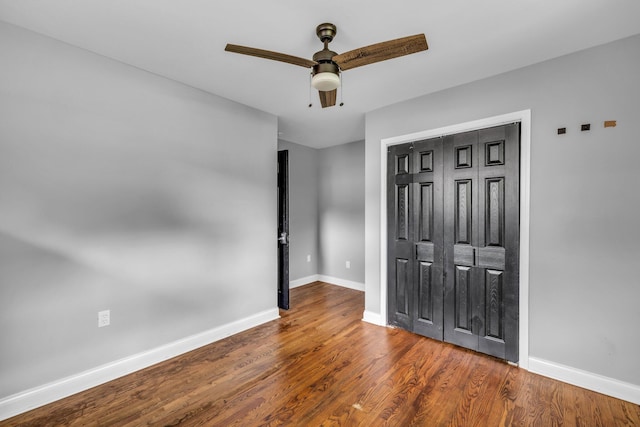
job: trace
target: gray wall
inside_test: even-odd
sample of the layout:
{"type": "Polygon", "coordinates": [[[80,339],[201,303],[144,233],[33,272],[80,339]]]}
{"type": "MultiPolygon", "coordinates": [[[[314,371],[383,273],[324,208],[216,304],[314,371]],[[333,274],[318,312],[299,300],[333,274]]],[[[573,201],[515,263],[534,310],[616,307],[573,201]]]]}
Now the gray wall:
{"type": "Polygon", "coordinates": [[[223,99],[0,22],[0,292],[0,398],[277,307],[275,244],[277,117],[223,99]],[[97,311],[111,309],[111,326],[97,329],[97,311]]]}
{"type": "Polygon", "coordinates": [[[318,150],[289,142],[278,140],[278,150],[289,150],[289,204],[290,226],[290,281],[316,275],[318,271],[318,262],[319,256],[318,241],[318,150]],[[311,260],[307,263],[307,255],[311,255],[311,260]]]}
{"type": "Polygon", "coordinates": [[[382,139],[527,109],[532,110],[530,245],[530,356],[640,385],[640,370],[637,365],[640,343],[636,329],[640,322],[640,289],[637,266],[640,255],[640,192],[638,186],[640,182],[640,143],[636,129],[640,108],[640,35],[487,79],[387,107],[367,114],[366,122],[366,311],[380,313],[379,241],[380,237],[380,145],[382,139]],[[603,129],[603,120],[618,120],[618,127],[603,129]],[[580,132],[580,123],[592,123],[591,132],[580,132]],[[556,128],[566,126],[569,134],[556,136],[556,128]]]}
{"type": "Polygon", "coordinates": [[[364,284],[364,140],[347,144],[326,148],[319,150],[319,217],[320,259],[319,274],[352,281],[364,284]],[[346,260],[350,261],[350,268],[346,268],[346,260]]]}

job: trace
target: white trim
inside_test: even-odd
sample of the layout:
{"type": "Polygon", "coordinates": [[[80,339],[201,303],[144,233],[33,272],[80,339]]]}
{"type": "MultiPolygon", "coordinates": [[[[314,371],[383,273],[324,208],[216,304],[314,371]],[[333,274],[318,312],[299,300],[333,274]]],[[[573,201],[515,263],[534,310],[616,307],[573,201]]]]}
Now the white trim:
{"type": "Polygon", "coordinates": [[[634,384],[628,383],[575,368],[559,364],[542,359],[531,357],[529,360],[529,370],[535,373],[597,392],[640,405],[640,386],[634,384]]]}
{"type": "Polygon", "coordinates": [[[365,292],[365,287],[364,283],[357,282],[323,275],[318,275],[318,280],[324,282],[340,286],[347,288],[365,292]]]}
{"type": "Polygon", "coordinates": [[[385,322],[384,322],[382,317],[377,313],[366,310],[363,312],[363,316],[362,321],[370,323],[375,325],[382,326],[386,326],[385,322]]]}
{"type": "Polygon", "coordinates": [[[531,151],[531,111],[527,110],[522,112],[520,132],[521,130],[521,140],[520,153],[521,157],[520,168],[520,216],[519,279],[519,366],[524,369],[529,369],[529,277],[530,255],[529,251],[530,239],[530,187],[531,171],[530,167],[531,151]]]}
{"type": "Polygon", "coordinates": [[[256,314],[186,338],[94,368],[84,372],[10,396],[0,400],[0,421],[107,382],[201,347],[259,325],[279,318],[279,309],[273,308],[256,314]]]}
{"type": "Polygon", "coordinates": [[[315,274],[316,275],[312,275],[298,279],[290,281],[289,283],[289,287],[290,289],[298,287],[315,282],[320,280],[319,275],[315,274]]]}
{"type": "Polygon", "coordinates": [[[524,369],[528,369],[529,363],[529,243],[530,199],[530,157],[531,135],[531,109],[511,113],[404,135],[382,139],[380,149],[380,168],[381,172],[380,183],[380,315],[381,325],[387,325],[387,228],[386,205],[387,150],[388,146],[474,130],[516,122],[521,122],[520,201],[520,255],[519,272],[520,276],[519,285],[520,290],[519,307],[519,366],[524,369]]]}

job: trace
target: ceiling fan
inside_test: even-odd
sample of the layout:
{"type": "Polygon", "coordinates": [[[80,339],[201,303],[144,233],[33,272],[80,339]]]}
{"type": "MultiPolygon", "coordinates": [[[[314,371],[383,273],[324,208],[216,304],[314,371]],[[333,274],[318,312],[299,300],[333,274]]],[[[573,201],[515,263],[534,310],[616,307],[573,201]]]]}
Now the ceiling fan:
{"type": "Polygon", "coordinates": [[[317,36],[324,44],[324,48],[313,55],[313,60],[298,57],[276,52],[260,49],[230,44],[226,44],[225,51],[259,57],[288,63],[312,69],[312,86],[319,91],[320,102],[323,108],[336,105],[337,89],[340,85],[340,72],[361,66],[423,51],[428,49],[425,34],[420,34],[387,41],[352,50],[341,54],[329,50],[328,45],[336,35],[337,29],[335,25],[330,23],[324,23],[317,26],[316,31],[317,36]]]}

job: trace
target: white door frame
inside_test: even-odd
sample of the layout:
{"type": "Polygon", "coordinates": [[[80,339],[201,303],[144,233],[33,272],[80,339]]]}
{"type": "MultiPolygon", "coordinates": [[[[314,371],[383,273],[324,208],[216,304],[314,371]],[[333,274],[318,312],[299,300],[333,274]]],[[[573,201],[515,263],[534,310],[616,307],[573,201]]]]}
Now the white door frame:
{"type": "Polygon", "coordinates": [[[380,310],[382,325],[387,326],[387,199],[386,195],[387,177],[387,150],[389,146],[475,130],[517,122],[521,123],[520,148],[520,245],[519,268],[519,360],[518,365],[524,369],[528,369],[529,363],[529,231],[530,209],[530,156],[531,134],[531,110],[519,111],[439,128],[422,131],[415,133],[382,139],[380,149],[380,168],[381,172],[380,199],[380,310]]]}

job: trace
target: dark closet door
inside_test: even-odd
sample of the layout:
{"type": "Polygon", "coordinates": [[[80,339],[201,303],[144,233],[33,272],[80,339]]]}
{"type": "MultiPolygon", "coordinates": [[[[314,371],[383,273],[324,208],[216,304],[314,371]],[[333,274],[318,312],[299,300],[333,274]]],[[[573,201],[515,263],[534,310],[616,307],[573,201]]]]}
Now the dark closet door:
{"type": "Polygon", "coordinates": [[[415,245],[412,298],[410,306],[412,329],[415,333],[441,340],[443,336],[443,220],[443,159],[442,138],[413,143],[413,171],[411,204],[413,241],[415,245]]]}
{"type": "Polygon", "coordinates": [[[444,211],[445,283],[444,318],[444,340],[465,347],[511,361],[518,361],[518,312],[519,204],[519,124],[504,126],[450,136],[445,139],[444,211]]]}
{"type": "Polygon", "coordinates": [[[389,245],[388,280],[390,288],[388,303],[389,320],[391,324],[431,338],[442,340],[443,336],[443,202],[442,191],[443,185],[442,138],[437,138],[410,144],[389,147],[388,160],[388,241],[389,245]]]}
{"type": "Polygon", "coordinates": [[[387,160],[388,278],[388,319],[390,324],[433,338],[446,341],[512,361],[518,361],[519,162],[519,123],[412,143],[389,147],[387,160]]]}
{"type": "Polygon", "coordinates": [[[412,301],[414,266],[414,245],[412,233],[412,222],[410,194],[412,177],[411,171],[414,162],[412,157],[413,147],[409,144],[390,147],[387,158],[387,183],[388,253],[388,319],[390,324],[412,331],[412,322],[410,316],[410,305],[412,301]]]}

